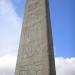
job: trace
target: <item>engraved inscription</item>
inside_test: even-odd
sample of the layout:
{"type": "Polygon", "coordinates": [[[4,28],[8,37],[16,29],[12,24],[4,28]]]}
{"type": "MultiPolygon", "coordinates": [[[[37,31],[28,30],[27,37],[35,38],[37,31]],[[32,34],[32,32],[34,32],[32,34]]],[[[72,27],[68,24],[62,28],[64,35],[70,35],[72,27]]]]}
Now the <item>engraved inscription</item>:
{"type": "Polygon", "coordinates": [[[42,65],[39,63],[35,64],[27,65],[20,66],[20,75],[41,75],[41,73],[42,65]]]}
{"type": "Polygon", "coordinates": [[[31,3],[31,4],[28,5],[28,11],[26,12],[29,12],[33,10],[34,9],[38,8],[38,6],[41,7],[41,1],[37,0],[36,1],[31,3]]]}
{"type": "Polygon", "coordinates": [[[47,36],[45,30],[46,32],[46,28],[44,22],[45,15],[43,13],[44,9],[42,5],[44,1],[42,0],[28,0],[27,10],[26,11],[25,24],[23,28],[22,42],[21,45],[20,50],[21,56],[19,53],[19,62],[18,60],[19,64],[18,62],[19,66],[18,64],[17,69],[19,72],[18,72],[19,74],[17,75],[42,75],[42,73],[43,65],[44,65],[42,61],[43,61],[43,53],[44,49],[46,53],[47,48],[47,36]],[[45,38],[44,36],[45,33],[45,38]]]}
{"type": "Polygon", "coordinates": [[[28,75],[28,71],[21,71],[19,75],[28,75]]]}
{"type": "Polygon", "coordinates": [[[32,71],[26,70],[28,71],[21,71],[19,75],[41,75],[41,71],[32,71]]]}

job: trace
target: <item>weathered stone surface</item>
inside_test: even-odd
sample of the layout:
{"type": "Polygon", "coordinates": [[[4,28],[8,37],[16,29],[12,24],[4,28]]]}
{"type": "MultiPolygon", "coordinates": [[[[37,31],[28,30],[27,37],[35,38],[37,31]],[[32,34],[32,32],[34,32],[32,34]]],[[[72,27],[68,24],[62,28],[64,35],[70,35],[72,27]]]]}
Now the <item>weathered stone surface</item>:
{"type": "Polygon", "coordinates": [[[20,44],[19,49],[17,61],[15,75],[55,75],[54,59],[53,48],[52,37],[50,24],[49,14],[49,10],[48,6],[49,8],[48,4],[47,6],[48,0],[47,1],[45,0],[27,0],[26,11],[23,24],[22,29],[20,44]],[[50,62],[54,63],[52,64],[51,65],[53,65],[54,66],[50,66],[50,64],[50,62]],[[54,70],[54,72],[50,72],[50,71],[54,70]],[[47,10],[48,8],[48,12],[47,10]],[[52,67],[52,70],[51,69],[52,67]]]}

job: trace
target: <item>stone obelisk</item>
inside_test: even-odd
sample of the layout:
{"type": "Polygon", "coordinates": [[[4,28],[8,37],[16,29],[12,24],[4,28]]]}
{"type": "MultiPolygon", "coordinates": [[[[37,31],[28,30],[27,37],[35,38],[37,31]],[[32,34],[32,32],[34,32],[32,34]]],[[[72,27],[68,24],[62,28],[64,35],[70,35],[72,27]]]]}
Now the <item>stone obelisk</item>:
{"type": "Polygon", "coordinates": [[[25,14],[23,23],[21,37],[20,42],[18,55],[16,67],[15,75],[54,75],[56,74],[55,71],[54,53],[53,48],[52,34],[51,27],[49,8],[49,3],[48,1],[50,0],[27,0],[25,14]]]}

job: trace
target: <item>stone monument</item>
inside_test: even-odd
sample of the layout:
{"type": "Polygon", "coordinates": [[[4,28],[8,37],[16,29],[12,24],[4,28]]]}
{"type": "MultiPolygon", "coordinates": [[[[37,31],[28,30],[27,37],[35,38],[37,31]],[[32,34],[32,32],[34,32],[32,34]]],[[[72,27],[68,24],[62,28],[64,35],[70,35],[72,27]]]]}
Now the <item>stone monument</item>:
{"type": "Polygon", "coordinates": [[[25,13],[24,18],[22,29],[21,37],[20,42],[18,55],[16,67],[15,75],[53,75],[57,74],[55,72],[55,68],[54,55],[53,48],[52,33],[51,27],[49,8],[49,3],[48,1],[50,0],[27,0],[25,13]]]}

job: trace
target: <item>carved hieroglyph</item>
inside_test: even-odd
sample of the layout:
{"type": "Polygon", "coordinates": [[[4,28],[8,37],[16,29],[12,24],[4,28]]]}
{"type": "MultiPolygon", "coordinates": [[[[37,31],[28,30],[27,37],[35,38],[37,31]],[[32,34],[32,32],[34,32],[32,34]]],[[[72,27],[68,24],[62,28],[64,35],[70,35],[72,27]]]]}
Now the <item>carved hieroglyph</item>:
{"type": "MultiPolygon", "coordinates": [[[[17,61],[15,75],[50,75],[50,54],[49,53],[51,49],[53,49],[51,44],[50,46],[50,42],[52,45],[52,37],[47,34],[50,34],[51,36],[51,33],[49,33],[48,25],[51,24],[47,22],[49,22],[48,19],[51,20],[47,17],[49,17],[49,11],[47,11],[48,8],[47,7],[48,5],[47,4],[48,0],[47,1],[45,0],[27,0],[26,6],[26,10],[24,18],[24,22],[23,23],[21,37],[19,49],[17,61]]],[[[54,57],[53,54],[51,56],[54,57]]],[[[52,59],[54,60],[53,57],[52,59]]]]}

